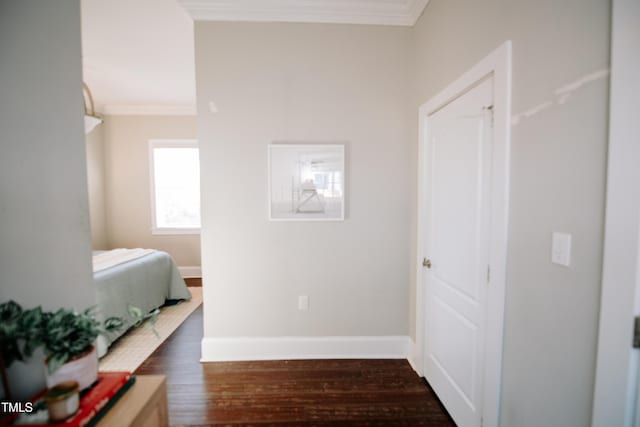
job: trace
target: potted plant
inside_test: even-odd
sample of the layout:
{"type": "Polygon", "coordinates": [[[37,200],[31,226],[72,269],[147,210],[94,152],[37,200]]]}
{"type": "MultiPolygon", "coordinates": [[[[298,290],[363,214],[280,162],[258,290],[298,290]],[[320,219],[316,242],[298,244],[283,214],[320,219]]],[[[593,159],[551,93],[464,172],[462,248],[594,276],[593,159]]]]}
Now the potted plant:
{"type": "Polygon", "coordinates": [[[0,374],[4,391],[7,399],[12,397],[6,370],[9,367],[16,361],[23,361],[25,357],[30,357],[34,350],[39,344],[42,333],[42,311],[40,307],[29,310],[23,310],[21,306],[13,301],[0,304],[0,374]]]}
{"type": "Polygon", "coordinates": [[[32,346],[42,345],[45,355],[46,370],[45,375],[47,387],[51,387],[61,382],[73,379],[78,382],[81,390],[87,388],[96,381],[98,369],[98,359],[94,344],[97,336],[121,329],[124,325],[124,320],[116,317],[108,318],[102,323],[96,319],[92,309],[88,309],[81,313],[65,309],[60,309],[55,312],[44,314],[41,326],[42,333],[41,342],[33,342],[32,346]]]}
{"type": "Polygon", "coordinates": [[[22,308],[17,304],[12,301],[0,305],[0,373],[3,387],[7,400],[12,398],[6,370],[15,360],[20,360],[22,356],[19,349],[18,322],[22,312],[22,308]]]}
{"type": "MultiPolygon", "coordinates": [[[[60,382],[71,380],[78,381],[81,390],[94,383],[97,378],[98,360],[94,344],[97,336],[121,329],[125,324],[125,320],[118,317],[111,317],[102,322],[96,319],[93,307],[80,313],[62,308],[54,312],[43,312],[40,307],[24,311],[21,306],[13,301],[0,304],[0,364],[4,388],[9,398],[10,392],[4,369],[16,360],[21,360],[32,355],[35,349],[42,347],[45,357],[45,375],[47,386],[50,387],[60,382]]],[[[157,309],[146,315],[139,308],[129,305],[128,309],[132,326],[139,326],[147,317],[151,319],[152,329],[155,324],[159,312],[157,309]]]]}

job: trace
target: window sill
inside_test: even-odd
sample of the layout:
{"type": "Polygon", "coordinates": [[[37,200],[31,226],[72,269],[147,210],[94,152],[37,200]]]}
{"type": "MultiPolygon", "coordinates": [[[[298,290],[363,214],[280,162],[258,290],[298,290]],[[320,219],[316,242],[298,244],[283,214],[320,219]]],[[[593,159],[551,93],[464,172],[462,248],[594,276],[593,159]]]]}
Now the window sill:
{"type": "Polygon", "coordinates": [[[151,232],[153,236],[154,235],[200,235],[200,228],[152,228],[151,232]]]}

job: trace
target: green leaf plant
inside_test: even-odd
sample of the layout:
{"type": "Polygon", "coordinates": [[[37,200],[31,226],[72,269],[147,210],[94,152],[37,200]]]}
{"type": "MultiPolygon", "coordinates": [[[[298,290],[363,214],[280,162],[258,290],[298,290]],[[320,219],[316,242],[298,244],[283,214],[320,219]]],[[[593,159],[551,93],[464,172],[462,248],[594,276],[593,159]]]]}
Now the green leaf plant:
{"type": "Polygon", "coordinates": [[[141,309],[128,303],[128,310],[129,316],[134,320],[133,327],[138,327],[143,324],[145,320],[149,319],[149,326],[152,330],[155,336],[159,339],[160,337],[155,327],[158,317],[160,310],[157,308],[147,314],[143,313],[141,309]]]}
{"type": "MultiPolygon", "coordinates": [[[[59,367],[76,357],[81,356],[90,351],[98,335],[105,334],[122,329],[125,323],[123,319],[115,317],[108,318],[103,322],[99,322],[95,317],[94,308],[90,308],[81,313],[79,313],[65,309],[61,309],[51,313],[44,313],[44,320],[42,324],[42,332],[41,342],[32,342],[33,347],[43,346],[47,362],[49,374],[53,374],[59,367]]],[[[26,356],[26,344],[23,350],[26,356]]]]}
{"type": "Polygon", "coordinates": [[[96,319],[94,306],[80,313],[62,308],[54,312],[44,312],[40,306],[29,310],[25,310],[13,300],[0,304],[0,354],[3,370],[17,360],[21,361],[31,356],[36,349],[42,347],[45,355],[49,374],[53,374],[58,368],[69,361],[90,351],[97,337],[103,335],[120,330],[127,324],[136,327],[141,325],[145,320],[149,319],[149,324],[156,336],[158,336],[155,326],[159,312],[158,308],[147,314],[137,307],[128,304],[128,312],[131,318],[129,322],[119,317],[111,317],[102,322],[96,319]]]}
{"type": "Polygon", "coordinates": [[[3,363],[7,366],[11,365],[15,360],[24,360],[19,347],[19,342],[24,333],[20,325],[20,322],[23,315],[23,310],[21,306],[13,301],[8,302],[0,305],[0,353],[2,357],[3,363]]]}

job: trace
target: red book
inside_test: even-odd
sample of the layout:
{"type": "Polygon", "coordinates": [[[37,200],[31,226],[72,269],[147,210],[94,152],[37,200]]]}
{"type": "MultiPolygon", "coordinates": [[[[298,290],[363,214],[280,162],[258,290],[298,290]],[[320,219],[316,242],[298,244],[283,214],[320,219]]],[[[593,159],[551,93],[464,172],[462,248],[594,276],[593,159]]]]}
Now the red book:
{"type": "MultiPolygon", "coordinates": [[[[135,377],[129,372],[99,372],[96,384],[86,392],[82,393],[79,403],[79,408],[77,413],[65,421],[54,424],[26,424],[32,427],[57,426],[55,427],[86,427],[95,425],[109,409],[135,381],[135,377]]],[[[32,401],[36,402],[42,398],[44,392],[42,392],[32,401]]]]}

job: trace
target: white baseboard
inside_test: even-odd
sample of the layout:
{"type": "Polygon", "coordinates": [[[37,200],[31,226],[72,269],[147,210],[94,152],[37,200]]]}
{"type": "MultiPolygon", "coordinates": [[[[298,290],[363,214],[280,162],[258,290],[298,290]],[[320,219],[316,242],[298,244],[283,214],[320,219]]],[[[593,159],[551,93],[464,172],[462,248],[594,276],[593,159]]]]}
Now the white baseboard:
{"type": "Polygon", "coordinates": [[[202,338],[202,362],[225,361],[271,360],[314,359],[406,359],[409,355],[411,339],[407,336],[332,336],[328,337],[218,337],[202,338]]]}
{"type": "Polygon", "coordinates": [[[201,267],[199,266],[178,266],[178,269],[180,273],[183,278],[193,278],[202,277],[201,267]]]}

